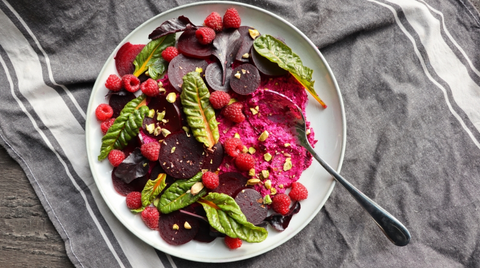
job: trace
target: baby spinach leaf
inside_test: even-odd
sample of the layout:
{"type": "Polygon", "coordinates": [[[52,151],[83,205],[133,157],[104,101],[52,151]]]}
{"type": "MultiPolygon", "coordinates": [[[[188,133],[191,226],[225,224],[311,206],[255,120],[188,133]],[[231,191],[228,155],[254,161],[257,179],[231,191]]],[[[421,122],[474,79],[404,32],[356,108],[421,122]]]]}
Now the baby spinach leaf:
{"type": "Polygon", "coordinates": [[[125,147],[131,139],[137,135],[142,124],[144,117],[148,112],[148,108],[145,104],[146,96],[142,94],[138,97],[127,103],[120,113],[120,114],[115,120],[113,124],[102,138],[102,144],[100,150],[100,154],[97,159],[100,161],[106,158],[111,150],[116,149],[121,149],[125,147]]]}
{"type": "Polygon", "coordinates": [[[174,46],[176,41],[174,34],[169,34],[157,39],[150,41],[142,50],[137,56],[133,62],[135,69],[133,74],[138,77],[145,72],[148,71],[150,78],[157,79],[159,75],[163,74],[167,68],[168,64],[161,55],[161,53],[166,47],[170,46],[174,46]]]}
{"type": "Polygon", "coordinates": [[[314,86],[314,81],[312,79],[313,70],[303,65],[303,64],[299,56],[292,51],[290,47],[289,47],[279,40],[269,35],[263,35],[256,38],[253,44],[255,50],[259,54],[273,62],[277,63],[279,67],[291,73],[311,94],[325,109],[328,106],[323,102],[315,91],[314,86]]]}
{"type": "Polygon", "coordinates": [[[195,183],[201,182],[202,178],[202,172],[200,172],[190,179],[186,180],[177,180],[168,187],[162,195],[159,202],[157,206],[161,213],[167,214],[185,207],[196,202],[199,198],[206,194],[206,189],[204,188],[198,193],[195,195],[192,194],[190,190],[195,183]]]}
{"type": "Polygon", "coordinates": [[[183,81],[181,97],[181,102],[183,106],[183,110],[186,115],[186,120],[196,140],[204,144],[207,148],[211,148],[218,142],[219,138],[218,122],[215,116],[215,112],[209,101],[210,94],[206,85],[198,72],[194,71],[189,73],[188,73],[183,77],[183,81]]]}
{"type": "Polygon", "coordinates": [[[251,243],[261,242],[266,239],[268,235],[268,231],[264,228],[256,226],[249,222],[248,221],[238,205],[233,198],[225,194],[220,193],[210,192],[208,195],[198,200],[198,201],[203,207],[206,212],[208,220],[211,226],[218,231],[227,235],[233,238],[238,238],[251,243]]]}
{"type": "Polygon", "coordinates": [[[188,18],[182,15],[177,18],[170,19],[164,22],[158,27],[149,34],[148,38],[154,40],[166,35],[186,30],[195,26],[188,18]]]}
{"type": "Polygon", "coordinates": [[[160,173],[156,179],[154,180],[149,180],[144,187],[142,191],[141,199],[142,201],[142,206],[145,207],[151,204],[154,200],[162,191],[166,186],[166,179],[167,175],[164,173],[160,173]]]}

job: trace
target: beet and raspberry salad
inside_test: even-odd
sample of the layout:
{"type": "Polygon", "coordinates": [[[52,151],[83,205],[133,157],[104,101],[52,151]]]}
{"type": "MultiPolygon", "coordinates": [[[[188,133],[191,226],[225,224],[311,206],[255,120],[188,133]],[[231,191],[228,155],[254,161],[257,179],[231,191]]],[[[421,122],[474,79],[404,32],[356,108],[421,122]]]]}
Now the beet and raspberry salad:
{"type": "MultiPolygon", "coordinates": [[[[272,119],[270,107],[258,99],[263,90],[275,90],[289,97],[305,111],[309,92],[322,106],[326,107],[313,88],[312,70],[302,64],[301,59],[282,41],[267,33],[262,34],[252,25],[242,25],[241,15],[233,6],[222,13],[214,12],[205,15],[204,21],[192,22],[186,15],[166,20],[148,35],[150,41],[145,44],[124,43],[115,56],[116,73],[112,73],[105,82],[106,102],[97,107],[96,116],[102,130],[102,138],[98,161],[109,161],[111,165],[111,180],[116,192],[125,198],[125,206],[145,223],[145,227],[156,232],[168,244],[178,246],[193,240],[203,243],[209,243],[217,239],[224,239],[227,247],[232,250],[242,246],[242,242],[258,243],[267,239],[269,226],[278,233],[287,228],[291,218],[300,211],[300,202],[308,198],[308,191],[298,180],[303,172],[312,163],[312,156],[295,141],[294,132],[287,123],[272,119]]],[[[310,144],[316,144],[313,129],[308,129],[310,144]]]]}

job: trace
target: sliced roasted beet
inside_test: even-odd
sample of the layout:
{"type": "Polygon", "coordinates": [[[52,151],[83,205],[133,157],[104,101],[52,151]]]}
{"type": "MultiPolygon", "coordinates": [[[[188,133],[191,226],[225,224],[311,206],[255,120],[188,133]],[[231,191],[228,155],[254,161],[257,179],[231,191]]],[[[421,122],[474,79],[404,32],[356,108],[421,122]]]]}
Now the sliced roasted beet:
{"type": "Polygon", "coordinates": [[[129,42],[127,42],[118,50],[114,58],[115,60],[115,64],[117,71],[120,76],[127,74],[131,74],[134,72],[135,66],[133,65],[133,61],[143,48],[146,45],[142,44],[132,44],[129,42]]]}
{"type": "Polygon", "coordinates": [[[118,117],[121,111],[127,103],[135,98],[135,97],[134,93],[127,91],[123,89],[117,92],[109,91],[109,105],[112,107],[113,111],[113,116],[111,116],[115,118],[118,117]]]}
{"type": "Polygon", "coordinates": [[[115,169],[114,174],[117,177],[121,179],[126,183],[130,183],[134,180],[141,177],[146,176],[149,170],[149,160],[142,155],[140,148],[136,148],[133,152],[129,154],[121,164],[115,169]]]}
{"type": "Polygon", "coordinates": [[[224,31],[217,34],[213,42],[214,49],[212,54],[217,58],[221,66],[222,70],[222,74],[221,85],[225,85],[227,72],[226,69],[230,68],[235,59],[238,49],[241,44],[241,38],[239,31],[235,29],[234,31],[224,31]]]}
{"type": "Polygon", "coordinates": [[[238,30],[241,36],[241,43],[236,55],[235,59],[238,61],[245,62],[249,62],[249,57],[243,57],[243,55],[248,54],[249,54],[253,44],[254,40],[250,35],[249,30],[254,28],[247,26],[239,26],[238,30]]]}
{"type": "Polygon", "coordinates": [[[211,171],[216,171],[217,169],[221,164],[223,160],[224,156],[224,150],[222,144],[219,142],[213,146],[212,149],[205,149],[205,155],[203,164],[202,169],[207,169],[211,171]]]}
{"type": "Polygon", "coordinates": [[[114,188],[120,195],[125,196],[129,193],[133,191],[136,191],[141,192],[149,179],[148,176],[144,176],[140,178],[138,178],[134,180],[130,183],[126,183],[121,179],[115,176],[115,171],[115,167],[112,173],[112,180],[114,188]]]}
{"type": "Polygon", "coordinates": [[[188,18],[182,15],[177,18],[175,18],[168,20],[164,22],[151,33],[148,37],[148,38],[153,40],[161,37],[165,35],[178,32],[183,31],[190,28],[195,26],[188,18]]]}
{"type": "Polygon", "coordinates": [[[230,87],[230,82],[232,70],[231,68],[227,68],[226,71],[226,79],[224,84],[222,86],[223,73],[221,65],[217,62],[213,62],[208,65],[205,71],[205,78],[207,83],[213,90],[226,92],[229,91],[230,87]]]}
{"type": "Polygon", "coordinates": [[[230,196],[234,196],[236,193],[245,188],[246,184],[247,184],[248,178],[239,173],[235,172],[226,172],[228,173],[224,173],[219,176],[219,182],[220,180],[219,186],[213,191],[215,192],[222,193],[226,194],[230,196]]]}
{"type": "Polygon", "coordinates": [[[169,63],[168,70],[168,74],[169,80],[171,84],[178,92],[182,92],[183,76],[188,73],[194,71],[198,68],[201,68],[203,73],[208,65],[208,64],[205,60],[201,59],[190,58],[183,55],[178,55],[169,63]]]}
{"type": "Polygon", "coordinates": [[[180,97],[177,97],[177,101],[173,103],[166,100],[166,94],[164,94],[151,99],[148,105],[149,109],[153,109],[156,113],[151,117],[145,117],[142,126],[146,135],[154,139],[163,139],[164,137],[162,134],[161,129],[165,129],[172,133],[182,130],[182,117],[180,109],[180,97]]]}
{"type": "Polygon", "coordinates": [[[255,225],[259,224],[263,222],[267,216],[268,210],[267,206],[263,204],[263,197],[259,192],[254,189],[250,188],[246,188],[239,191],[235,197],[235,200],[246,217],[248,221],[255,225]]]}
{"type": "Polygon", "coordinates": [[[267,222],[274,228],[278,231],[283,231],[287,228],[292,217],[300,211],[301,207],[300,202],[296,201],[292,206],[289,211],[286,215],[276,214],[271,215],[266,218],[265,221],[267,222]]]}
{"type": "Polygon", "coordinates": [[[177,48],[181,54],[189,57],[200,58],[204,58],[208,57],[212,55],[213,49],[213,44],[204,45],[199,42],[195,33],[197,29],[193,28],[192,29],[188,29],[183,32],[180,36],[177,42],[177,48]]]}
{"type": "Polygon", "coordinates": [[[179,132],[168,135],[161,144],[159,162],[162,167],[167,174],[177,179],[184,179],[191,178],[201,170],[203,164],[204,156],[203,145],[197,141],[192,135],[188,136],[183,132],[179,132]]]}
{"type": "Polygon", "coordinates": [[[181,245],[186,243],[190,241],[195,237],[198,232],[199,228],[198,219],[180,212],[181,211],[175,211],[168,214],[161,214],[159,221],[159,231],[160,235],[168,244],[173,245],[181,245]]]}
{"type": "Polygon", "coordinates": [[[266,75],[273,76],[278,76],[287,74],[287,71],[281,68],[275,63],[262,56],[252,47],[251,52],[251,57],[253,62],[260,72],[266,75]]]}
{"type": "Polygon", "coordinates": [[[232,72],[230,82],[230,86],[235,93],[242,95],[247,95],[253,93],[260,85],[261,81],[261,77],[258,70],[253,64],[246,63],[236,67],[232,72]]]}

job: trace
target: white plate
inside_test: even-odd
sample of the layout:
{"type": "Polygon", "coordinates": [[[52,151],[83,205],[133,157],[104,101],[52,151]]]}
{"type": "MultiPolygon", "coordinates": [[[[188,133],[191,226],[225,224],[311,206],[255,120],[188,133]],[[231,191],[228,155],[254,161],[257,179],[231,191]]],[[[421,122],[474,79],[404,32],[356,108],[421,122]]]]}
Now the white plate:
{"type": "Polygon", "coordinates": [[[112,168],[108,161],[98,162],[97,157],[100,151],[102,137],[99,123],[94,116],[94,109],[101,103],[105,102],[105,95],[107,91],[104,84],[109,74],[116,73],[114,62],[114,56],[121,45],[128,41],[134,44],[146,44],[150,33],[164,21],[182,15],[187,16],[194,24],[201,25],[205,17],[213,11],[223,14],[227,8],[235,7],[241,16],[243,25],[255,27],[261,33],[282,37],[286,42],[301,58],[304,64],[314,70],[313,76],[317,93],[329,107],[324,110],[311,96],[306,111],[308,120],[310,120],[315,131],[317,140],[316,150],[322,158],[326,161],[335,169],[339,171],[343,160],[346,137],[346,122],[341,95],[335,79],[325,60],[314,44],[302,33],[290,23],[274,14],[254,6],[231,2],[201,2],[178,7],[158,15],[147,21],[132,32],[120,43],[107,60],[95,83],[89,103],[86,127],[86,138],[89,163],[97,186],[103,198],[114,214],[131,232],[150,245],[166,253],[185,259],[202,262],[230,262],[250,258],[264,253],[275,248],[293,237],[307,225],[317,214],[328,198],[335,184],[331,176],[315,161],[301,176],[300,181],[309,188],[311,193],[308,199],[301,202],[302,208],[300,212],[291,219],[290,226],[283,232],[277,232],[269,227],[269,237],[261,243],[246,243],[240,248],[236,250],[229,250],[224,244],[222,239],[217,239],[211,243],[201,243],[193,241],[181,246],[172,246],[167,244],[157,235],[152,235],[152,231],[145,226],[138,215],[133,215],[127,208],[125,204],[125,198],[115,191],[112,184],[111,173],[112,168]]]}

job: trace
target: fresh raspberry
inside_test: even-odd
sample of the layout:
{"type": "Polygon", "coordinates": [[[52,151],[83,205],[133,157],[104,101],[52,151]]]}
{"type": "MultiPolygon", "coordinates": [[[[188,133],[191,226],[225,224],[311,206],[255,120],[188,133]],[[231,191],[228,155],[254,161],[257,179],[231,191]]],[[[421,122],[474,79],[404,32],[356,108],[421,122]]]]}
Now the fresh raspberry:
{"type": "Polygon", "coordinates": [[[148,78],[147,80],[142,83],[141,84],[140,88],[143,93],[148,96],[153,97],[154,97],[160,94],[158,83],[153,79],[152,78],[148,78]]]}
{"type": "Polygon", "coordinates": [[[240,16],[238,12],[235,8],[231,8],[227,9],[223,17],[223,25],[225,29],[232,28],[239,28],[241,24],[241,20],[240,16]]]}
{"type": "Polygon", "coordinates": [[[162,51],[161,56],[168,62],[169,62],[179,54],[179,53],[176,47],[170,46],[169,46],[162,51]]]}
{"type": "Polygon", "coordinates": [[[104,135],[106,134],[108,130],[113,124],[115,120],[115,118],[111,118],[106,120],[101,123],[101,130],[104,135]]]}
{"type": "Polygon", "coordinates": [[[126,90],[130,92],[135,92],[139,90],[140,88],[140,82],[139,78],[132,74],[127,74],[122,77],[122,79],[123,85],[126,90]]]}
{"type": "Polygon", "coordinates": [[[129,209],[138,209],[142,207],[141,193],[137,191],[132,191],[134,192],[130,192],[126,197],[126,204],[129,209]]]}
{"type": "Polygon", "coordinates": [[[96,118],[100,121],[104,121],[111,118],[113,115],[113,109],[109,104],[103,103],[98,106],[97,107],[95,112],[96,118]]]}
{"type": "Polygon", "coordinates": [[[105,85],[107,89],[114,91],[118,91],[122,89],[123,85],[122,80],[119,76],[115,74],[111,74],[107,79],[105,85]]]}
{"type": "Polygon", "coordinates": [[[302,184],[298,182],[293,182],[291,187],[291,191],[289,192],[289,196],[292,200],[299,201],[306,199],[308,196],[308,191],[306,187],[302,184]]]}
{"type": "Polygon", "coordinates": [[[224,149],[227,154],[233,157],[237,157],[242,151],[244,146],[242,142],[239,138],[230,138],[224,141],[224,149]]]}
{"type": "Polygon", "coordinates": [[[272,208],[274,211],[283,215],[285,215],[289,212],[291,200],[289,196],[286,194],[276,194],[272,199],[272,205],[271,203],[272,208]]]}
{"type": "Polygon", "coordinates": [[[202,178],[202,182],[205,187],[211,190],[212,190],[218,187],[219,185],[219,178],[218,174],[215,173],[210,171],[206,171],[208,172],[203,173],[202,178]]]}
{"type": "Polygon", "coordinates": [[[235,102],[225,107],[222,112],[226,119],[227,119],[236,123],[239,123],[244,121],[245,119],[245,115],[244,115],[242,110],[243,106],[243,104],[238,102],[235,102]]]}
{"type": "Polygon", "coordinates": [[[159,218],[160,214],[157,208],[152,206],[148,206],[141,212],[141,216],[142,220],[148,228],[152,229],[153,230],[157,230],[158,228],[159,218]]]}
{"type": "Polygon", "coordinates": [[[224,240],[227,247],[231,249],[236,249],[242,246],[242,240],[239,238],[232,238],[228,236],[225,236],[224,240]]]}
{"type": "Polygon", "coordinates": [[[160,143],[156,142],[148,142],[150,143],[143,144],[140,149],[143,156],[145,156],[148,160],[153,161],[157,161],[159,156],[160,147],[160,143]]]}
{"type": "Polygon", "coordinates": [[[254,168],[255,164],[255,160],[253,156],[249,154],[245,153],[240,153],[235,159],[235,164],[238,169],[242,171],[248,171],[253,168],[254,168]]]}
{"type": "Polygon", "coordinates": [[[206,27],[199,27],[201,28],[197,29],[195,33],[196,35],[197,40],[202,44],[206,45],[212,43],[215,38],[216,35],[214,30],[212,28],[206,27]]]}
{"type": "Polygon", "coordinates": [[[109,162],[113,165],[112,166],[116,167],[122,163],[125,158],[125,154],[123,151],[116,149],[114,149],[109,152],[108,157],[109,162]]]}
{"type": "Polygon", "coordinates": [[[210,94],[210,98],[209,99],[211,104],[214,109],[220,109],[226,106],[227,106],[231,99],[229,94],[225,92],[221,91],[215,91],[210,94]]]}
{"type": "Polygon", "coordinates": [[[204,21],[204,25],[210,28],[211,28],[217,32],[219,32],[223,30],[223,23],[222,18],[220,14],[216,12],[212,12],[212,13],[208,15],[204,21]]]}

